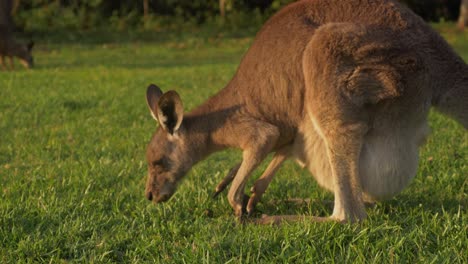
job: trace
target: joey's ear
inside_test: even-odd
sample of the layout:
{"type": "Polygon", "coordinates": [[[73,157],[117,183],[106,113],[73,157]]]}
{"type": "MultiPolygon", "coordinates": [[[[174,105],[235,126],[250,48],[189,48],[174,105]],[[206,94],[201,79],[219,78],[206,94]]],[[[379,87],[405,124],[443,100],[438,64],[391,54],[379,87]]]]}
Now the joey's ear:
{"type": "Polygon", "coordinates": [[[147,104],[154,119],[158,121],[158,116],[157,112],[158,106],[158,102],[159,98],[163,95],[163,93],[159,87],[153,84],[150,84],[147,88],[146,97],[147,100],[147,104]]]}
{"type": "Polygon", "coordinates": [[[31,41],[27,44],[27,48],[29,52],[31,51],[34,45],[34,43],[35,42],[31,41]]]}
{"type": "Polygon", "coordinates": [[[183,105],[180,97],[177,92],[173,91],[169,91],[164,93],[158,101],[157,117],[160,124],[163,129],[167,131],[171,134],[174,134],[179,128],[182,122],[183,118],[183,105]]]}

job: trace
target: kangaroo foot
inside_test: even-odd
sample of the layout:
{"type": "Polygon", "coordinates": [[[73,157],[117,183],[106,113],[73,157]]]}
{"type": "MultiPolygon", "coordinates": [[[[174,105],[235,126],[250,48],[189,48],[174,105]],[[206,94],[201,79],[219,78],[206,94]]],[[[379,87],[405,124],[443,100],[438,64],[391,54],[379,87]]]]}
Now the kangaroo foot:
{"type": "Polygon", "coordinates": [[[253,187],[252,187],[250,191],[251,191],[252,195],[248,202],[247,207],[247,211],[250,216],[255,210],[255,208],[257,204],[258,203],[265,192],[267,188],[270,181],[268,179],[264,179],[260,178],[261,179],[257,180],[253,187]]]}
{"type": "Polygon", "coordinates": [[[279,225],[283,223],[290,223],[304,221],[320,222],[337,221],[329,217],[303,216],[305,215],[272,215],[270,216],[266,215],[262,215],[262,218],[250,219],[249,222],[250,223],[261,225],[275,225],[275,226],[279,225]]]}
{"type": "Polygon", "coordinates": [[[240,223],[245,223],[248,216],[249,216],[247,210],[246,210],[248,202],[250,198],[249,196],[244,194],[243,198],[242,199],[242,203],[237,205],[238,206],[233,207],[234,209],[235,214],[240,223]]]}

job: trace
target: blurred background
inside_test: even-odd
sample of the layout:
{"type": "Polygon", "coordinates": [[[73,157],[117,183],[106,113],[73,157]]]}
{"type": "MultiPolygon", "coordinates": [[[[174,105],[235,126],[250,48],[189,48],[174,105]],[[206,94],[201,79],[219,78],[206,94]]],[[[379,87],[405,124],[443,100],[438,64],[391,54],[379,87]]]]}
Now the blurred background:
{"type": "MultiPolygon", "coordinates": [[[[224,30],[258,29],[265,20],[282,7],[295,0],[192,0],[188,1],[176,0],[36,0],[0,0],[0,25],[6,26],[17,32],[24,32],[31,34],[54,31],[63,31],[116,30],[124,31],[129,30],[181,30],[202,25],[213,29],[220,28],[224,30]]],[[[457,22],[458,27],[462,28],[466,26],[468,22],[466,8],[468,0],[400,0],[427,21],[432,22],[439,22],[450,21],[457,22]]]]}

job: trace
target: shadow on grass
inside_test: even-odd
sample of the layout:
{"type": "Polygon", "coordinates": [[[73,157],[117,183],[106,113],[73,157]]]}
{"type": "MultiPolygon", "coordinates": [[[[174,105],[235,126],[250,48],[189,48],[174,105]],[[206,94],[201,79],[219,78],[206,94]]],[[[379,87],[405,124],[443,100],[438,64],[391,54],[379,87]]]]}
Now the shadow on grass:
{"type": "Polygon", "coordinates": [[[215,32],[206,32],[199,34],[192,32],[158,32],[140,31],[118,32],[114,31],[108,32],[96,31],[80,32],[55,32],[35,39],[37,46],[35,52],[37,63],[35,69],[39,70],[96,67],[136,69],[173,68],[218,65],[234,63],[238,64],[242,54],[251,42],[253,34],[243,33],[239,35],[227,33],[219,34],[215,32]]]}
{"type": "MultiPolygon", "coordinates": [[[[383,214],[400,214],[412,211],[417,208],[419,208],[432,215],[445,213],[452,214],[456,214],[461,211],[466,211],[467,201],[433,195],[424,197],[418,196],[418,197],[402,194],[390,200],[379,202],[375,204],[367,204],[366,208],[368,212],[375,209],[379,211],[383,214]]],[[[259,218],[262,214],[273,215],[310,215],[323,217],[330,216],[333,211],[333,198],[329,200],[319,200],[303,198],[293,198],[295,199],[273,200],[259,203],[253,216],[259,218]]]]}
{"type": "Polygon", "coordinates": [[[68,100],[64,102],[63,103],[63,107],[69,111],[78,111],[93,108],[97,106],[97,102],[89,101],[80,101],[72,100],[68,100]]]}
{"type": "Polygon", "coordinates": [[[62,68],[73,68],[96,67],[116,68],[137,69],[175,68],[179,68],[200,66],[219,65],[227,64],[230,60],[233,63],[237,64],[239,59],[220,57],[199,59],[197,58],[173,59],[172,60],[155,58],[154,60],[137,56],[132,59],[132,62],[124,61],[126,62],[119,61],[111,57],[106,58],[101,56],[98,60],[81,60],[65,62],[60,61],[52,62],[42,65],[37,65],[36,70],[44,69],[43,70],[62,68]]]}
{"type": "Polygon", "coordinates": [[[259,28],[255,27],[239,29],[238,30],[226,29],[221,27],[205,26],[193,27],[168,28],[156,30],[150,30],[132,29],[117,31],[119,30],[111,30],[104,28],[85,30],[56,30],[44,32],[27,32],[17,33],[19,39],[26,41],[32,39],[38,43],[42,43],[64,45],[72,44],[89,45],[96,45],[110,43],[122,43],[126,44],[135,42],[148,43],[161,43],[177,41],[186,41],[192,39],[221,39],[225,38],[236,39],[240,38],[251,37],[255,35],[259,28]]]}
{"type": "Polygon", "coordinates": [[[270,215],[310,215],[324,217],[331,215],[333,208],[333,200],[323,200],[303,198],[291,198],[282,200],[280,199],[276,199],[268,201],[260,202],[257,206],[255,211],[253,215],[255,217],[259,217],[263,214],[270,215]]]}
{"type": "Polygon", "coordinates": [[[460,209],[465,210],[467,205],[467,201],[461,200],[455,198],[447,197],[443,197],[434,193],[425,197],[419,196],[411,196],[407,194],[402,194],[391,200],[381,203],[382,209],[384,213],[391,213],[396,207],[400,211],[408,211],[416,208],[420,208],[426,212],[433,214],[441,213],[445,212],[450,214],[454,214],[458,213],[460,209]]]}

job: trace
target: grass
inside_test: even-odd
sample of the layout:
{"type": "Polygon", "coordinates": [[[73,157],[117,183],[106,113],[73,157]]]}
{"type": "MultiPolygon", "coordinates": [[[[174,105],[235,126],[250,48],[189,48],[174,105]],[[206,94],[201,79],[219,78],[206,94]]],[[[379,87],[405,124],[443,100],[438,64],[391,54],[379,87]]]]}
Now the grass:
{"type": "MultiPolygon", "coordinates": [[[[145,87],[153,81],[165,89],[179,90],[187,109],[191,109],[219,90],[230,80],[243,54],[253,40],[251,36],[199,35],[195,32],[180,35],[159,33],[135,35],[130,38],[116,34],[69,35],[63,43],[54,35],[39,40],[35,54],[37,68],[31,71],[0,72],[0,263],[63,262],[248,263],[313,263],[317,262],[422,263],[468,263],[467,177],[468,135],[460,125],[434,112],[429,116],[433,134],[421,151],[420,169],[412,184],[401,194],[368,210],[369,218],[361,224],[307,223],[286,224],[279,227],[246,225],[238,225],[224,194],[217,201],[209,198],[217,183],[241,157],[237,151],[226,151],[213,155],[193,168],[173,198],[167,203],[156,206],[146,201],[143,194],[146,174],[145,147],[157,125],[150,116],[145,103],[145,87]],[[213,215],[204,213],[207,208],[212,209],[213,215]]],[[[293,214],[326,215],[332,211],[319,203],[301,206],[287,204],[284,200],[292,197],[331,200],[333,195],[320,189],[310,175],[289,161],[281,169],[258,208],[267,214],[293,214]]],[[[463,57],[468,61],[468,35],[437,26],[463,57]]],[[[252,178],[259,177],[260,168],[252,178]]]]}

